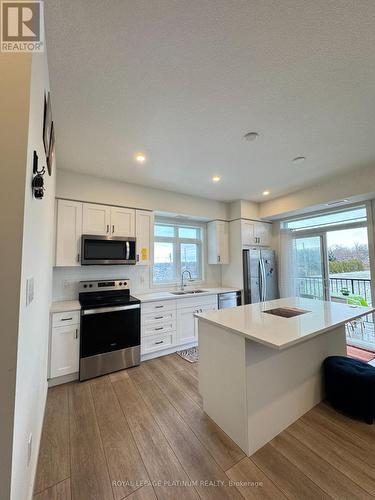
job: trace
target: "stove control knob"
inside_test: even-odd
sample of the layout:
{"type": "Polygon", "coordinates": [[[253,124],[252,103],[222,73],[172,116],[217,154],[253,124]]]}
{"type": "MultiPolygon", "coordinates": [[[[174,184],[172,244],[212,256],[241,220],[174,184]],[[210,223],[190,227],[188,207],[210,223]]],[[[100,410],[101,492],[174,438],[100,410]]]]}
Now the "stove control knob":
{"type": "Polygon", "coordinates": [[[84,288],[87,288],[87,284],[84,284],[84,288]]]}
{"type": "Polygon", "coordinates": [[[128,285],[127,284],[127,282],[124,282],[124,286],[128,285]]]}
{"type": "Polygon", "coordinates": [[[89,286],[91,289],[93,285],[91,284],[89,286]]]}
{"type": "Polygon", "coordinates": [[[122,282],[119,282],[119,286],[122,286],[122,282]]]}

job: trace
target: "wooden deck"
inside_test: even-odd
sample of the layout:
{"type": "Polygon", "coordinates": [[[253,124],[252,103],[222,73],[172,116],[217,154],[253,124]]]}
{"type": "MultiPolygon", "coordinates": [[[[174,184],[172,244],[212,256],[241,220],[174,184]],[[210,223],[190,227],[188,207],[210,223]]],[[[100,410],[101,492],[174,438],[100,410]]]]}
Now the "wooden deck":
{"type": "Polygon", "coordinates": [[[375,428],[348,418],[335,412],[323,403],[316,407],[249,458],[204,414],[198,389],[197,364],[189,364],[175,354],[143,363],[138,367],[82,383],[65,384],[49,390],[35,488],[34,500],[114,500],[215,499],[326,499],[358,499],[375,498],[375,428]]]}

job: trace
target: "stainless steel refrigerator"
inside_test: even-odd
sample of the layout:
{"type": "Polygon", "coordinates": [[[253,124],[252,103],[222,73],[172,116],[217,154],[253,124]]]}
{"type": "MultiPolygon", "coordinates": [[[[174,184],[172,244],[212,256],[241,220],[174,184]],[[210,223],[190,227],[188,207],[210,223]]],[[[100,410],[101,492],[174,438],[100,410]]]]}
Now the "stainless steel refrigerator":
{"type": "Polygon", "coordinates": [[[245,249],[243,252],[243,266],[244,288],[244,304],[256,303],[279,298],[275,253],[273,250],[261,249],[245,249]]]}

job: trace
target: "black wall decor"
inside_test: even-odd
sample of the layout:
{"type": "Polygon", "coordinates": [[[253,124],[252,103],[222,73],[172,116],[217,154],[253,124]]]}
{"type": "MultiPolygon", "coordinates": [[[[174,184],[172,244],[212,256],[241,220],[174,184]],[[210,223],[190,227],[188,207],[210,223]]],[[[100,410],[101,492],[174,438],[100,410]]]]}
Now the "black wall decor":
{"type": "Polygon", "coordinates": [[[35,150],[34,149],[33,156],[33,172],[34,176],[32,182],[32,186],[33,194],[36,199],[42,199],[44,195],[44,181],[43,176],[46,171],[44,166],[41,170],[38,170],[38,156],[35,150]]]}

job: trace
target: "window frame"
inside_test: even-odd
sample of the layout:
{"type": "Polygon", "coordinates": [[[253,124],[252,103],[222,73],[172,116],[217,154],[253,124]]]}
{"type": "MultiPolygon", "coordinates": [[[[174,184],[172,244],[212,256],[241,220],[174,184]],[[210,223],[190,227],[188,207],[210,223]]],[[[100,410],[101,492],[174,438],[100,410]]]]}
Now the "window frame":
{"type": "Polygon", "coordinates": [[[206,228],[205,224],[199,221],[190,220],[188,221],[180,221],[172,218],[156,217],[155,219],[154,226],[161,225],[174,226],[174,237],[162,236],[156,236],[154,231],[154,240],[153,259],[151,269],[151,280],[152,287],[161,287],[179,284],[182,271],[181,258],[181,244],[197,244],[198,257],[197,262],[198,262],[199,278],[193,278],[195,283],[200,283],[204,282],[205,276],[205,268],[204,264],[205,260],[205,248],[204,244],[206,236],[206,228]],[[171,281],[154,281],[154,270],[155,262],[154,258],[155,250],[155,243],[160,242],[174,243],[174,257],[176,264],[176,279],[171,281]],[[199,229],[201,238],[180,238],[178,235],[179,228],[185,228],[199,229]]]}

